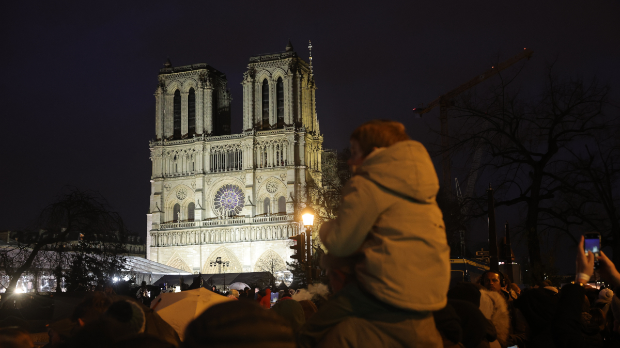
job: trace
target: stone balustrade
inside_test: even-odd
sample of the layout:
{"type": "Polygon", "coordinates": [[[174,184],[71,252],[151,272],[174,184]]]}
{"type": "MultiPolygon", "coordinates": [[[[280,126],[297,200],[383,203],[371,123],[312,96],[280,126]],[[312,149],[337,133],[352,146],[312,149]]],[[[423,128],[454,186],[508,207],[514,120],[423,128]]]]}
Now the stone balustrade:
{"type": "Polygon", "coordinates": [[[280,240],[284,240],[299,233],[301,224],[293,222],[293,215],[284,215],[280,216],[254,217],[214,220],[198,222],[187,222],[163,224],[159,230],[150,231],[151,241],[150,247],[193,245],[226,243],[280,240]],[[183,230],[173,230],[174,227],[183,230]],[[203,223],[210,223],[204,226],[203,223]]]}
{"type": "Polygon", "coordinates": [[[203,227],[236,225],[249,224],[264,223],[285,222],[289,222],[293,221],[293,215],[273,215],[269,216],[243,217],[234,217],[223,219],[213,219],[202,221],[195,221],[164,223],[160,225],[160,230],[178,229],[187,228],[203,227]]]}

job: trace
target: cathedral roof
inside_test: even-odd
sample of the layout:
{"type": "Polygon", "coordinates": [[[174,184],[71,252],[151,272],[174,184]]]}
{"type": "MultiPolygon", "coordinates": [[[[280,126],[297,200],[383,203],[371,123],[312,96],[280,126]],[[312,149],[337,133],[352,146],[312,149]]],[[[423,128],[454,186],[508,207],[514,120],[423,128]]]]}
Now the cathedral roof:
{"type": "Polygon", "coordinates": [[[162,75],[182,72],[191,71],[203,70],[207,70],[212,73],[219,75],[225,76],[226,75],[206,63],[200,63],[182,66],[177,67],[173,67],[167,64],[171,61],[168,60],[164,66],[164,68],[160,69],[159,74],[162,75]]]}
{"type": "Polygon", "coordinates": [[[257,55],[250,57],[250,63],[254,63],[258,62],[267,61],[277,60],[289,58],[297,57],[297,53],[293,49],[290,40],[285,49],[285,51],[273,53],[266,53],[257,55]]]}

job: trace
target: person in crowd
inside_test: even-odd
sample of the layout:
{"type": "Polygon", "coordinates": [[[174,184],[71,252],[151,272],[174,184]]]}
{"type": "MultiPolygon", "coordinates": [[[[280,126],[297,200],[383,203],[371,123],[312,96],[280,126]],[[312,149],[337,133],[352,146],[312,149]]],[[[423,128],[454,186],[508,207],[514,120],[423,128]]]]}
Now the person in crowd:
{"type": "Polygon", "coordinates": [[[119,323],[127,330],[128,334],[133,335],[142,333],[145,331],[146,319],[144,311],[135,303],[131,301],[121,301],[123,300],[112,303],[105,313],[105,316],[113,319],[119,323]]]}
{"type": "Polygon", "coordinates": [[[232,289],[227,296],[227,297],[231,298],[235,300],[238,300],[240,295],[239,294],[238,290],[232,289]]]}
{"type": "MultiPolygon", "coordinates": [[[[109,328],[109,332],[116,332],[114,340],[120,339],[120,332],[132,327],[126,320],[131,315],[144,316],[144,333],[154,336],[161,340],[166,341],[178,347],[180,340],[175,330],[152,309],[145,306],[136,299],[123,296],[117,296],[111,298],[100,292],[95,292],[88,296],[75,308],[71,318],[75,324],[65,323],[61,321],[50,324],[50,337],[55,337],[54,343],[61,342],[75,336],[87,327],[91,326],[81,337],[86,341],[90,339],[88,332],[95,330],[91,327],[101,325],[105,326],[99,334],[103,335],[109,328]]],[[[131,334],[138,333],[142,330],[133,330],[131,334]]]]}
{"type": "Polygon", "coordinates": [[[24,329],[17,327],[5,327],[0,329],[0,347],[5,348],[35,348],[34,344],[28,332],[24,329]]]}
{"type": "Polygon", "coordinates": [[[271,310],[277,313],[285,319],[291,325],[294,332],[297,332],[301,326],[305,323],[306,319],[304,309],[302,305],[297,301],[293,300],[289,293],[283,293],[283,295],[273,307],[271,307],[271,310]]]}
{"type": "Polygon", "coordinates": [[[62,347],[72,348],[73,347],[118,347],[123,340],[146,334],[153,337],[157,340],[163,342],[160,346],[164,347],[169,345],[178,346],[180,342],[178,335],[170,325],[162,320],[154,311],[146,307],[142,304],[132,299],[128,298],[116,301],[111,304],[104,313],[95,320],[88,323],[67,340],[62,347]]]}
{"type": "MultiPolygon", "coordinates": [[[[486,320],[484,323],[488,346],[495,348],[505,347],[508,339],[510,320],[506,302],[501,294],[497,291],[490,291],[483,287],[478,283],[458,283],[448,291],[448,295],[449,301],[465,301],[474,304],[486,320]],[[487,323],[493,327],[493,330],[486,328],[487,323]]],[[[482,336],[478,335],[473,335],[475,337],[482,336]]],[[[470,342],[477,342],[476,339],[470,342]]]]}
{"type": "Polygon", "coordinates": [[[188,325],[181,348],[240,348],[245,347],[268,348],[295,348],[295,338],[290,325],[276,312],[262,308],[255,302],[244,301],[228,301],[210,307],[188,325]]]}
{"type": "MultiPolygon", "coordinates": [[[[543,287],[537,287],[524,290],[518,298],[514,302],[514,306],[522,316],[527,326],[527,330],[528,334],[526,340],[527,347],[536,348],[550,348],[555,347],[551,330],[551,324],[558,306],[559,296],[557,292],[543,287]]],[[[516,319],[520,320],[521,316],[516,319]]]]}
{"type": "Polygon", "coordinates": [[[331,256],[342,258],[349,258],[353,263],[351,280],[329,299],[306,323],[299,331],[299,346],[310,347],[317,345],[332,328],[336,337],[338,327],[354,327],[353,322],[367,322],[391,337],[402,337],[407,346],[424,347],[442,347],[442,339],[434,324],[432,312],[446,306],[450,276],[449,253],[442,214],[436,202],[439,183],[431,159],[423,145],[410,139],[401,123],[387,120],[373,120],[358,127],[350,137],[351,158],[349,164],[353,175],[345,185],[338,217],[321,225],[320,238],[331,256]],[[400,321],[387,322],[396,316],[400,321]],[[425,286],[418,286],[421,280],[425,286]]]}
{"type": "Polygon", "coordinates": [[[610,307],[611,301],[614,295],[614,294],[613,290],[607,288],[601,290],[598,295],[598,299],[595,302],[595,307],[601,309],[604,315],[607,315],[608,312],[610,307]]]}
{"type": "Polygon", "coordinates": [[[101,292],[93,292],[93,293],[84,298],[85,299],[75,307],[71,317],[71,320],[81,326],[83,326],[98,319],[109,307],[112,303],[112,298],[101,292]]]}
{"type": "Polygon", "coordinates": [[[141,285],[136,294],[136,298],[147,307],[150,306],[151,300],[150,296],[150,292],[147,287],[146,281],[141,281],[141,285]]]}
{"type": "Polygon", "coordinates": [[[271,308],[271,289],[267,288],[260,291],[258,301],[260,305],[264,308],[269,309],[271,308]]]}
{"type": "Polygon", "coordinates": [[[251,293],[251,291],[249,287],[245,287],[243,291],[241,292],[240,293],[239,300],[253,300],[254,298],[253,293],[251,293]]]}
{"type": "Polygon", "coordinates": [[[145,332],[146,320],[145,314],[138,303],[124,300],[114,302],[108,306],[107,310],[93,321],[86,323],[83,328],[67,341],[68,347],[74,347],[87,346],[95,340],[102,344],[105,342],[111,343],[145,332]]]}
{"type": "MultiPolygon", "coordinates": [[[[556,347],[578,348],[596,346],[601,346],[604,344],[600,339],[600,335],[595,334],[592,330],[591,323],[584,321],[583,311],[586,298],[585,294],[586,290],[585,286],[594,272],[594,266],[595,258],[593,254],[584,252],[584,238],[583,235],[577,248],[576,267],[576,276],[574,281],[562,287],[557,309],[551,322],[553,338],[556,347]]],[[[602,250],[598,258],[599,264],[598,271],[602,279],[612,284],[615,287],[620,286],[620,274],[613,263],[609,260],[602,250]]]]}
{"type": "Polygon", "coordinates": [[[459,343],[468,348],[474,348],[491,347],[490,343],[496,343],[496,333],[494,325],[486,318],[479,309],[480,293],[476,288],[471,289],[465,286],[456,289],[452,289],[448,294],[448,305],[443,309],[433,313],[437,328],[441,334],[444,347],[462,347],[457,345],[459,343]]]}
{"type": "Polygon", "coordinates": [[[478,283],[489,291],[494,291],[500,293],[504,297],[507,302],[513,301],[516,297],[511,295],[510,288],[512,284],[508,278],[504,274],[500,272],[490,271],[486,271],[479,277],[478,283]]]}
{"type": "Polygon", "coordinates": [[[510,288],[511,284],[510,279],[500,272],[494,271],[485,271],[481,276],[478,281],[487,291],[481,291],[483,294],[480,308],[487,318],[491,320],[495,326],[499,344],[503,347],[517,345],[524,345],[527,338],[527,323],[519,309],[515,308],[513,301],[517,298],[511,295],[510,288]],[[499,300],[500,296],[504,301],[499,300]]]}
{"type": "Polygon", "coordinates": [[[198,276],[194,278],[192,283],[189,287],[188,290],[198,289],[202,287],[204,281],[201,274],[198,275],[198,276]]]}
{"type": "Polygon", "coordinates": [[[558,293],[559,293],[559,291],[558,287],[554,286],[552,282],[550,280],[546,279],[547,280],[544,280],[537,285],[537,287],[541,287],[553,292],[558,293]]]}

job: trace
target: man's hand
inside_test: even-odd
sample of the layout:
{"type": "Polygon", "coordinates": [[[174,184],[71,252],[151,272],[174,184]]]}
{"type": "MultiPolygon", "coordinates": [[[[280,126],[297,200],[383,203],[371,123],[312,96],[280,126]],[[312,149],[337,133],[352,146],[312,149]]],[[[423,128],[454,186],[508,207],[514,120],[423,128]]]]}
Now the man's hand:
{"type": "Polygon", "coordinates": [[[598,259],[599,261],[599,272],[602,278],[606,281],[610,283],[614,286],[620,286],[620,274],[617,270],[615,266],[609,258],[601,251],[598,259]]]}
{"type": "Polygon", "coordinates": [[[594,273],[594,253],[590,252],[586,254],[584,251],[584,236],[581,237],[578,247],[576,261],[576,276],[575,281],[582,283],[587,283],[589,279],[594,273]]]}

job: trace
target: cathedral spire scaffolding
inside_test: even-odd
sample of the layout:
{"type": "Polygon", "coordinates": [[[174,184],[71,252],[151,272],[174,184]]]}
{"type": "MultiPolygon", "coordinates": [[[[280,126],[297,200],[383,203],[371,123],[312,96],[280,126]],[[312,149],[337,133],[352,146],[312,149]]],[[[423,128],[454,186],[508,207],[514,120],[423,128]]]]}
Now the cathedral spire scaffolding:
{"type": "Polygon", "coordinates": [[[309,53],[309,59],[310,73],[313,75],[312,55],[312,45],[310,39],[309,41],[309,47],[308,45],[309,53]]]}

